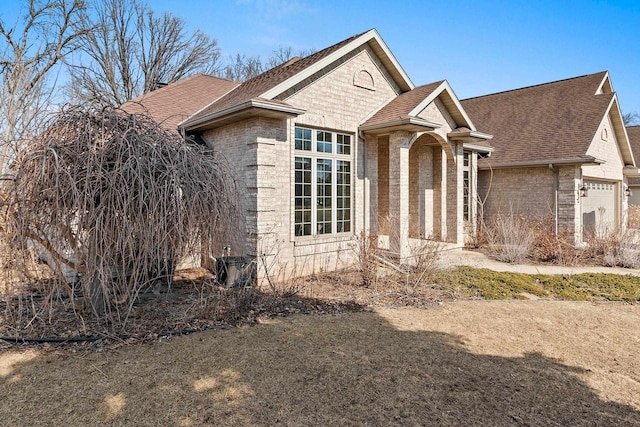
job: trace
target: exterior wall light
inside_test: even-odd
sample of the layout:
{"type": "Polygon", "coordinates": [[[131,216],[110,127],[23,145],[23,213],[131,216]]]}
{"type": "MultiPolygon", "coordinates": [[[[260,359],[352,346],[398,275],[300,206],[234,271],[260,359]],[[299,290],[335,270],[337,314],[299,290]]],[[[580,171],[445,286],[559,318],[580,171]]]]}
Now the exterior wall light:
{"type": "Polygon", "coordinates": [[[632,194],[632,193],[631,189],[627,186],[625,184],[625,189],[624,191],[625,195],[627,198],[631,196],[632,194]]]}
{"type": "Polygon", "coordinates": [[[588,187],[584,184],[579,188],[580,196],[581,197],[587,197],[588,195],[588,187]]]}

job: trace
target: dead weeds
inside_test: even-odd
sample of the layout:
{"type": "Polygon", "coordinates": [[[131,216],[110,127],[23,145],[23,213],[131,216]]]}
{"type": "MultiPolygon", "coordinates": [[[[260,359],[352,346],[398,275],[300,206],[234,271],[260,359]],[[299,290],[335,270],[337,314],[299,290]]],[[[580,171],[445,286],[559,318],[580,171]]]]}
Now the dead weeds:
{"type": "Polygon", "coordinates": [[[53,302],[40,292],[37,286],[29,287],[29,294],[22,294],[6,301],[0,321],[0,337],[15,338],[17,342],[26,341],[91,341],[97,338],[104,338],[114,344],[136,340],[156,339],[160,336],[189,333],[209,329],[256,323],[261,318],[280,317],[295,314],[333,314],[345,311],[358,311],[366,308],[350,301],[323,300],[274,289],[242,288],[227,288],[217,285],[213,277],[203,269],[196,270],[179,272],[171,286],[161,282],[140,292],[127,321],[127,330],[104,327],[101,320],[77,311],[68,298],[62,296],[53,302]]]}

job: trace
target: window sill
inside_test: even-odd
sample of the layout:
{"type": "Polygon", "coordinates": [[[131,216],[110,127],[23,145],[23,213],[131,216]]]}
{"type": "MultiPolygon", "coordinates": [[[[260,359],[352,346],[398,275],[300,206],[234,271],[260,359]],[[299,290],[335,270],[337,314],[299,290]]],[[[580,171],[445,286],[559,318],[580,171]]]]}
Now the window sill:
{"type": "Polygon", "coordinates": [[[294,242],[294,246],[304,246],[321,244],[343,242],[352,240],[354,235],[350,233],[342,233],[338,234],[325,236],[302,236],[294,237],[293,244],[294,242]]]}

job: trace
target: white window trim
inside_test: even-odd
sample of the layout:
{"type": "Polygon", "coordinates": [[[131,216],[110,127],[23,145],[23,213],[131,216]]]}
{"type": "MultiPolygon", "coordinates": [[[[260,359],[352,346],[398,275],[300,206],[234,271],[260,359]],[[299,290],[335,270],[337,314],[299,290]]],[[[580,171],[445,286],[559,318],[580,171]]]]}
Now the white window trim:
{"type": "Polygon", "coordinates": [[[292,131],[293,164],[295,165],[295,157],[311,158],[311,175],[312,179],[311,186],[311,235],[296,236],[295,207],[295,171],[292,176],[292,233],[293,239],[298,241],[314,239],[334,238],[353,234],[354,224],[354,180],[355,166],[354,161],[355,139],[354,135],[348,132],[335,131],[294,124],[292,131]],[[331,197],[332,209],[331,233],[323,234],[317,234],[317,159],[328,159],[332,161],[331,181],[332,185],[332,193],[331,197]],[[346,232],[337,232],[337,186],[338,160],[348,161],[350,165],[349,201],[349,218],[350,230],[346,232]],[[311,131],[311,150],[295,149],[295,129],[305,129],[311,131]],[[317,151],[317,131],[322,132],[328,132],[332,134],[332,153],[317,151]],[[350,154],[337,154],[338,145],[337,138],[338,134],[349,136],[350,140],[350,154]]]}

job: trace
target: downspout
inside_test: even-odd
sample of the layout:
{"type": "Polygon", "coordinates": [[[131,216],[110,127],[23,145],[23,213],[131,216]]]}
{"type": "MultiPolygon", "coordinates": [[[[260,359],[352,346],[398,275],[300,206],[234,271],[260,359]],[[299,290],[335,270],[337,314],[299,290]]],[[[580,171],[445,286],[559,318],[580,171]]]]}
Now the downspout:
{"type": "Polygon", "coordinates": [[[558,218],[559,209],[558,205],[559,187],[559,170],[554,167],[552,163],[549,164],[549,169],[554,172],[554,234],[558,234],[559,219],[558,218]]]}

